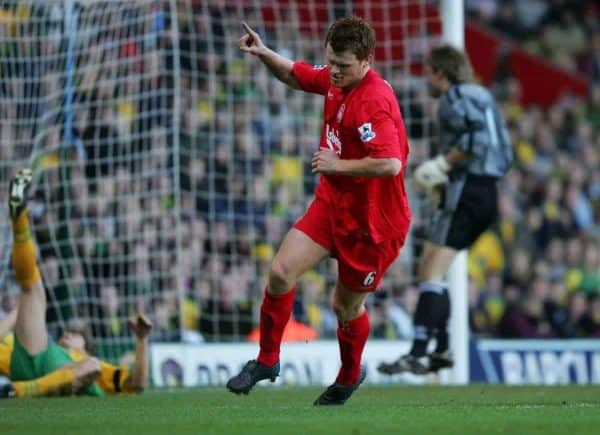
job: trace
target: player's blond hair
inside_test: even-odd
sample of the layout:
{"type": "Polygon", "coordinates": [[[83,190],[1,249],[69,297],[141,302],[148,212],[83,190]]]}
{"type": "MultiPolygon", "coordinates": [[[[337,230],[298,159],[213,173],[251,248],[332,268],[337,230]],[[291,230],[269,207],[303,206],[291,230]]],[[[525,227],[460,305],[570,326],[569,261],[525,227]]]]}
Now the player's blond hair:
{"type": "Polygon", "coordinates": [[[443,45],[432,49],[428,58],[427,62],[434,72],[441,71],[444,75],[452,84],[459,83],[469,82],[473,81],[473,74],[471,64],[467,55],[463,52],[449,45],[443,45]]]}
{"type": "Polygon", "coordinates": [[[85,344],[85,350],[88,355],[92,356],[96,354],[96,351],[93,334],[89,326],[82,321],[80,318],[75,318],[70,320],[64,332],[67,333],[72,333],[81,335],[83,337],[85,344]]]}
{"type": "Polygon", "coordinates": [[[375,32],[371,25],[360,17],[351,16],[338,19],[329,29],[325,41],[325,47],[328,43],[336,54],[349,50],[356,55],[357,60],[364,60],[370,55],[374,53],[375,43],[375,32]]]}

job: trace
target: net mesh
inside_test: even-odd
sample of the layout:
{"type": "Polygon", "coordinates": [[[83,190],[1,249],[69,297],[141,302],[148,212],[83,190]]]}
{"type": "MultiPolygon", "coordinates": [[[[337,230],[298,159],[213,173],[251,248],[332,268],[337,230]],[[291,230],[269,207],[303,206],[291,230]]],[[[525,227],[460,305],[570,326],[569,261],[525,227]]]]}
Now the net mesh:
{"type": "MultiPolygon", "coordinates": [[[[4,1],[0,14],[0,208],[6,217],[7,182],[19,167],[33,165],[37,176],[30,210],[49,302],[48,323],[52,335],[77,325],[90,328],[101,356],[115,358],[132,345],[125,321],[133,312],[148,312],[155,324],[152,341],[242,341],[257,324],[259,307],[271,258],[285,232],[307,207],[316,183],[310,169],[310,157],[319,141],[322,97],[293,91],[275,80],[257,59],[242,55],[236,46],[244,19],[261,34],[266,44],[287,57],[323,64],[323,40],[329,23],[352,12],[373,22],[378,38],[375,67],[396,89],[411,141],[411,163],[428,156],[431,109],[420,74],[424,55],[439,36],[440,24],[436,2],[425,0],[348,1],[322,0],[268,2],[263,0],[230,1],[47,1],[4,1]]],[[[335,334],[336,323],[328,302],[336,275],[332,260],[301,278],[294,315],[326,337],[335,334]]],[[[404,297],[418,251],[418,237],[412,237],[383,283],[392,299],[404,297]]],[[[4,258],[0,267],[0,286],[6,309],[18,294],[9,265],[11,237],[7,219],[1,219],[0,230],[4,258]]],[[[380,296],[372,306],[376,335],[397,336],[403,332],[389,328],[380,307],[387,303],[380,296]]],[[[419,199],[412,199],[417,230],[420,222],[419,199]]]]}

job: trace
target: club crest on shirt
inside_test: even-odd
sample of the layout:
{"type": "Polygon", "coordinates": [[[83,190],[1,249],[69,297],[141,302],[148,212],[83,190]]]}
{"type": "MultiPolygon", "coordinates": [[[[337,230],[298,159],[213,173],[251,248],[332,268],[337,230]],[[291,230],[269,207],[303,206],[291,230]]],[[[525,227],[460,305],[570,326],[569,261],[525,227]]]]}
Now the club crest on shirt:
{"type": "Polygon", "coordinates": [[[325,68],[327,66],[322,64],[317,64],[312,66],[314,67],[312,68],[319,70],[321,70],[325,68]]]}
{"type": "Polygon", "coordinates": [[[328,148],[334,151],[338,154],[341,154],[342,144],[337,132],[333,127],[332,129],[328,123],[326,125],[326,141],[328,148]]]}
{"type": "Polygon", "coordinates": [[[372,128],[372,124],[370,123],[366,123],[362,125],[358,128],[358,129],[360,136],[361,141],[363,142],[367,142],[375,138],[377,136],[376,135],[372,128]]]}

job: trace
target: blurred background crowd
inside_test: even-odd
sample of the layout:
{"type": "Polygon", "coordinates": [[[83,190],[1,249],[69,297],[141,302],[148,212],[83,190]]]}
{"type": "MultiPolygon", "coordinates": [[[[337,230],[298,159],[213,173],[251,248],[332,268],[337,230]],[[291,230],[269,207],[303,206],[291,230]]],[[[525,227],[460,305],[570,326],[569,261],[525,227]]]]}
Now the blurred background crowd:
{"type": "Polygon", "coordinates": [[[564,97],[545,110],[534,106],[524,107],[519,101],[522,90],[513,76],[500,73],[492,87],[504,108],[515,150],[516,164],[505,180],[500,198],[500,216],[495,231],[482,237],[470,254],[471,289],[469,293],[472,330],[478,334],[507,337],[570,337],[597,336],[600,332],[600,257],[599,253],[600,183],[599,169],[600,127],[600,9],[596,1],[478,1],[467,2],[468,13],[472,18],[502,34],[560,68],[585,78],[591,84],[588,98],[564,97]]]}
{"type": "MultiPolygon", "coordinates": [[[[31,208],[41,255],[40,262],[50,301],[49,320],[57,329],[69,322],[91,330],[101,344],[129,344],[126,317],[137,310],[149,313],[155,322],[153,341],[243,341],[258,323],[258,312],[269,264],[281,238],[308,205],[316,182],[310,170],[310,158],[318,141],[321,118],[321,97],[287,90],[255,59],[241,56],[237,48],[242,16],[261,33],[266,43],[286,57],[322,63],[324,28],[304,24],[294,8],[278,8],[274,20],[266,20],[253,5],[216,0],[208,2],[179,1],[176,21],[162,1],[103,3],[75,8],[77,39],[68,37],[62,6],[6,1],[0,11],[0,207],[6,216],[6,184],[19,165],[33,160],[41,171],[31,208]]],[[[598,225],[600,214],[600,10],[593,1],[466,0],[468,18],[564,68],[581,75],[591,82],[588,98],[564,97],[548,108],[521,104],[519,82],[500,67],[492,87],[504,110],[515,149],[516,163],[502,183],[498,224],[480,238],[469,254],[469,311],[472,334],[496,337],[600,337],[600,251],[598,225]]],[[[413,270],[428,206],[423,197],[410,193],[415,217],[411,238],[369,304],[374,338],[412,338],[412,316],[419,293],[413,283],[413,270]]],[[[427,96],[423,82],[402,62],[376,62],[376,67],[397,91],[411,140],[411,167],[430,154],[430,145],[435,145],[434,104],[427,96]]],[[[326,262],[300,279],[293,318],[323,337],[333,337],[338,324],[328,304],[336,276],[335,261],[326,262]]],[[[0,266],[2,307],[6,312],[18,302],[7,264],[11,235],[5,222],[0,235],[6,261],[0,266]]],[[[325,13],[330,21],[351,11],[345,2],[331,0],[325,13]]],[[[408,56],[419,56],[427,50],[421,39],[403,41],[408,56]]]]}

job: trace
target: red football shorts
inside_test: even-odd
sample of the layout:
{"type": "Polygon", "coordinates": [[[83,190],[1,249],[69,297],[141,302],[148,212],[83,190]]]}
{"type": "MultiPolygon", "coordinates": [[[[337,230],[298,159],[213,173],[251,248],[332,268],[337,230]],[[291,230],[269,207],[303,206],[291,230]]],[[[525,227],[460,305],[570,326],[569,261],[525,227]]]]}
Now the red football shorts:
{"type": "Polygon", "coordinates": [[[329,251],[331,256],[338,260],[339,281],[346,289],[357,292],[372,292],[376,290],[385,272],[398,255],[405,240],[387,240],[376,244],[368,236],[360,231],[355,231],[349,234],[338,231],[340,223],[336,221],[333,210],[326,201],[320,198],[315,198],[304,215],[294,224],[294,228],[304,233],[317,243],[329,251]]]}

